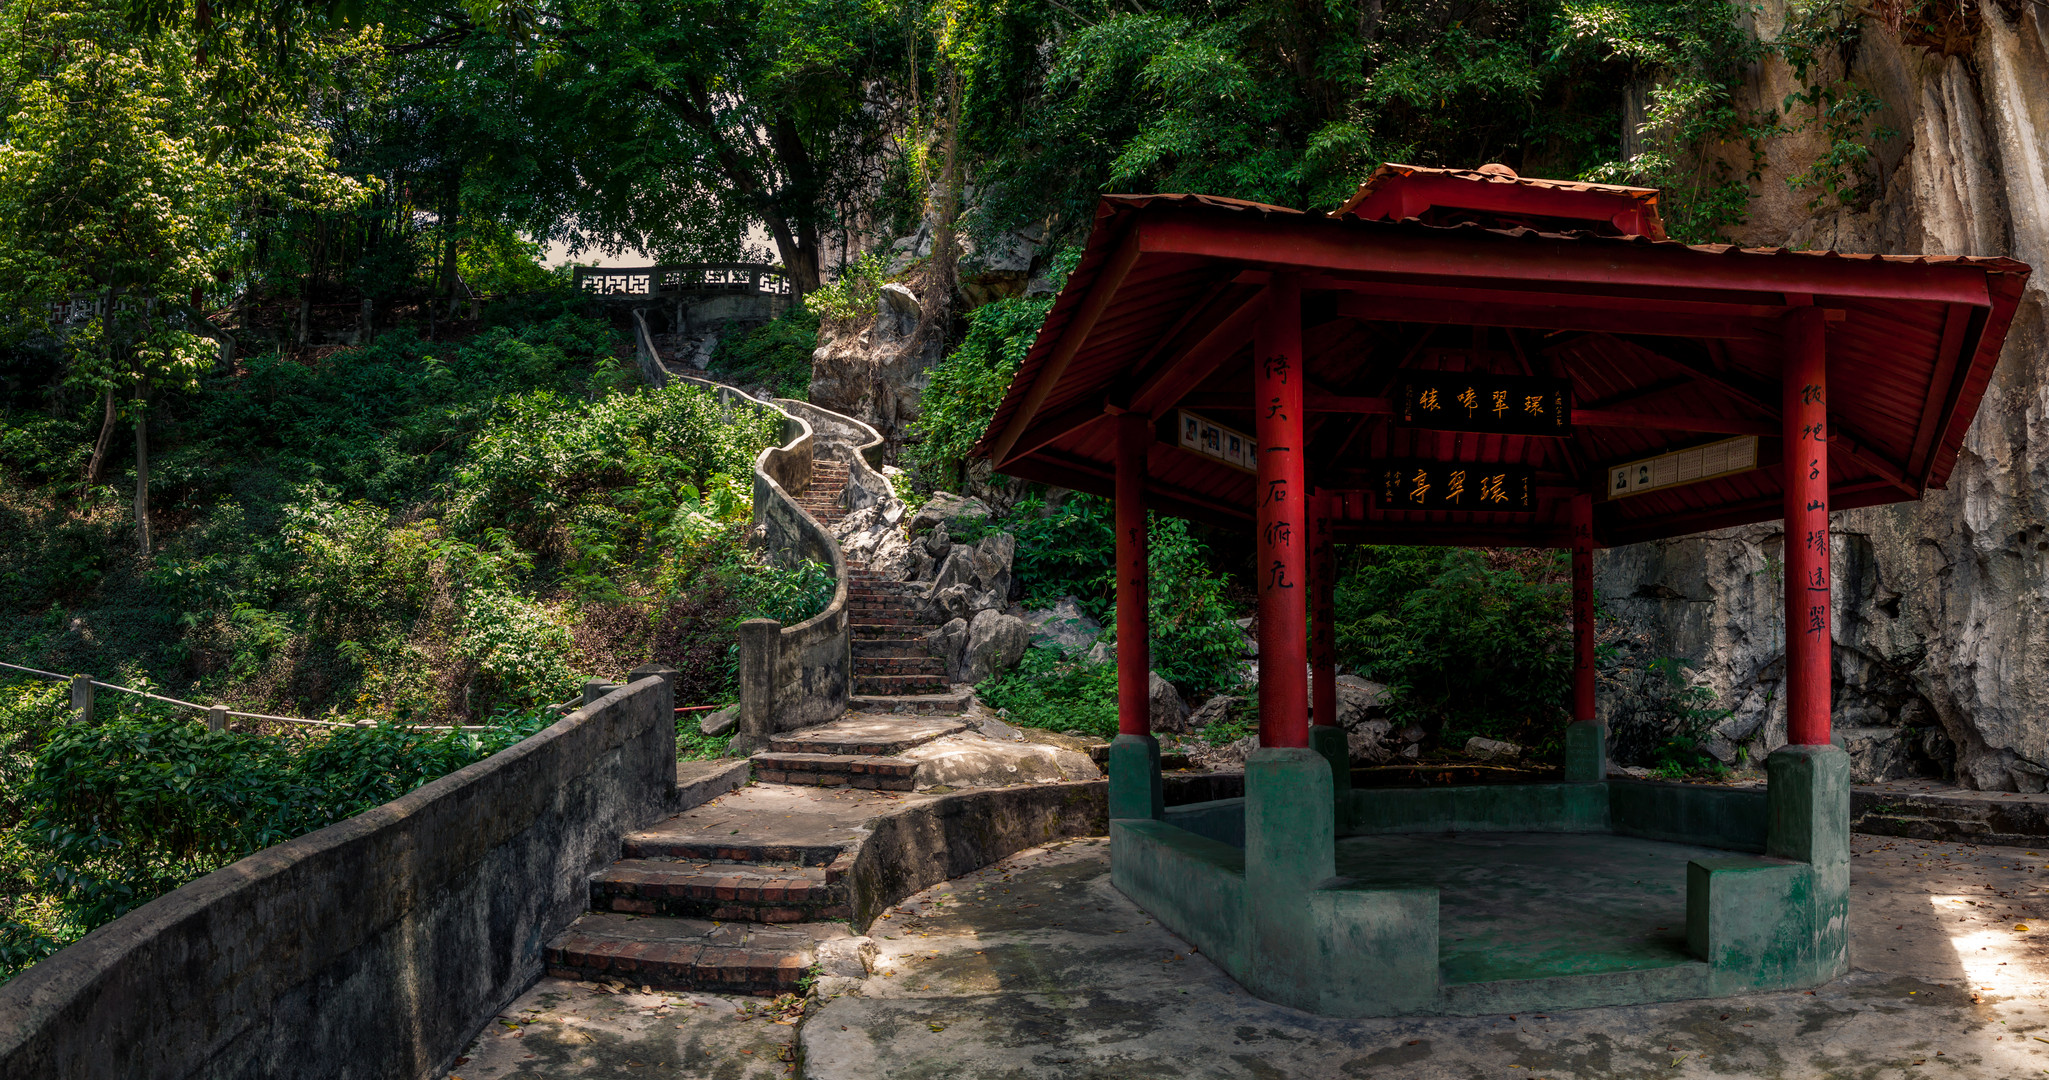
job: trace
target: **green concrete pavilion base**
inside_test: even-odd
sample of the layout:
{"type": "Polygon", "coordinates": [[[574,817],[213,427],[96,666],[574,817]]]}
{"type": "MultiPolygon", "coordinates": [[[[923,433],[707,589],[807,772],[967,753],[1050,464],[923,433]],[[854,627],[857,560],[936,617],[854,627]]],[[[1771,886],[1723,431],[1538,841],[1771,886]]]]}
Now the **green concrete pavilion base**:
{"type": "Polygon", "coordinates": [[[1195,945],[1258,997],[1328,1016],[1462,1015],[1656,1002],[1815,986],[1847,971],[1848,759],[1840,748],[1786,747],[1769,758],[1766,792],[1623,781],[1350,791],[1341,829],[1329,761],[1315,749],[1261,749],[1247,761],[1246,798],[1169,808],[1158,818],[1127,817],[1111,821],[1113,882],[1128,896],[1195,945]]]}

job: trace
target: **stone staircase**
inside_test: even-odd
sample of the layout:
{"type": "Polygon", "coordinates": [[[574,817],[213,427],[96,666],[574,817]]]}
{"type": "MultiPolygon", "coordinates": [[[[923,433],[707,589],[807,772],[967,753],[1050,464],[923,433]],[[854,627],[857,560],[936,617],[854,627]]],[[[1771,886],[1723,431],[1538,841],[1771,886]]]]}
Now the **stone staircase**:
{"type": "Polygon", "coordinates": [[[860,564],[850,564],[849,615],[852,637],[853,692],[850,711],[923,715],[958,715],[965,711],[971,696],[965,689],[957,691],[948,680],[943,660],[930,654],[924,636],[936,627],[920,620],[913,601],[920,587],[912,583],[892,581],[860,564]]]}
{"type": "Polygon", "coordinates": [[[795,502],[821,524],[830,528],[847,515],[845,494],[849,481],[849,470],[845,463],[818,456],[813,462],[811,482],[804,492],[793,497],[795,502]]]}
{"type": "Polygon", "coordinates": [[[914,747],[966,729],[966,722],[933,717],[854,714],[821,726],[771,737],[769,749],[752,757],[756,779],[763,783],[900,791],[913,791],[918,762],[898,755],[914,747]]]}
{"type": "Polygon", "coordinates": [[[731,806],[728,796],[623,838],[621,859],[589,880],[589,910],[544,949],[547,972],[554,977],[709,992],[771,995],[798,991],[800,980],[832,942],[852,939],[847,879],[855,850],[851,844],[825,841],[815,814],[775,815],[774,807],[731,806]],[[791,828],[789,817],[806,818],[791,828]]]}

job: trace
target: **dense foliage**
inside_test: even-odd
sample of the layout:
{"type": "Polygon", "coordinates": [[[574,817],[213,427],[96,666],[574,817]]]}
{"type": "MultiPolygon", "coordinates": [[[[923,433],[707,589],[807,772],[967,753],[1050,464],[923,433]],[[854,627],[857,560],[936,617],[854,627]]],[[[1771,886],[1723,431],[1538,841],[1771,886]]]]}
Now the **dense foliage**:
{"type": "Polygon", "coordinates": [[[766,325],[744,333],[721,336],[711,359],[709,371],[723,379],[742,386],[766,386],[774,396],[802,400],[808,399],[812,367],[812,355],[817,346],[819,317],[806,306],[793,306],[785,314],[766,325]]]}
{"type": "Polygon", "coordinates": [[[1555,747],[1562,736],[1571,667],[1565,556],[1560,552],[1528,550],[1478,552],[1458,548],[1361,547],[1345,551],[1336,593],[1338,650],[1341,665],[1391,688],[1393,715],[1401,721],[1421,724],[1447,745],[1459,746],[1472,734],[1512,739],[1537,748],[1555,747]]]}
{"type": "Polygon", "coordinates": [[[48,683],[13,680],[0,686],[0,903],[0,979],[85,932],[171,889],[262,848],[360,813],[508,746],[556,719],[539,711],[499,713],[484,732],[428,731],[391,723],[323,730],[291,740],[258,733],[212,733],[183,709],[128,696],[108,701],[109,718],[90,727],[55,724],[63,689],[48,683]]]}

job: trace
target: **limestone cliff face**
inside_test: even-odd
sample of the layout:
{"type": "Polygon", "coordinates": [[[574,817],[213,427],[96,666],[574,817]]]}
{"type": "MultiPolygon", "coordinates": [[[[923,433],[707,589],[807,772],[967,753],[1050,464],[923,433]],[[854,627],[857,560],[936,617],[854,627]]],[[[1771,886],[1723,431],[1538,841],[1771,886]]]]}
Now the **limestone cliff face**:
{"type": "MultiPolygon", "coordinates": [[[[1952,753],[1958,781],[1982,789],[2042,791],[2049,772],[2049,340],[2043,325],[2044,288],[2049,285],[2049,8],[1980,3],[1968,55],[1938,56],[1870,25],[1850,69],[1889,104],[1879,120],[1902,135],[1878,149],[1879,195],[1868,208],[1815,214],[1783,181],[1814,158],[1819,137],[1797,136],[1776,142],[1750,221],[1733,237],[1746,245],[1817,247],[1851,252],[2010,255],[2037,268],[1949,487],[1916,504],[1835,514],[1837,724],[1866,777],[1935,772],[1952,753]]],[[[1782,649],[1775,567],[1782,537],[1773,525],[1607,551],[1596,572],[1605,604],[1653,654],[1691,658],[1733,716],[1720,726],[1722,754],[1743,745],[1755,760],[1784,741],[1782,649]]],[[[1796,85],[1787,69],[1773,61],[1754,76],[1756,102],[1775,107],[1796,85]]],[[[1770,0],[1756,18],[1761,37],[1775,37],[1783,18],[1783,0],[1770,0]]]]}

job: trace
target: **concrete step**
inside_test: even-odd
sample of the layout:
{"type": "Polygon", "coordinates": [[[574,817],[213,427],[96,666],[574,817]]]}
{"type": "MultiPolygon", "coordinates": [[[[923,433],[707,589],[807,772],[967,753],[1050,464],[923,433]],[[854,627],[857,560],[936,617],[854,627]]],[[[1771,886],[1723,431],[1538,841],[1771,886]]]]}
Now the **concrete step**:
{"type": "Polygon", "coordinates": [[[929,657],[925,640],[921,637],[898,637],[894,638],[862,638],[852,642],[852,655],[857,663],[864,658],[875,657],[889,658],[894,657],[929,657]]]}
{"type": "Polygon", "coordinates": [[[646,915],[679,916],[768,923],[790,923],[849,918],[845,887],[838,880],[837,867],[808,867],[624,858],[590,879],[590,909],[646,915]]]}
{"type": "Polygon", "coordinates": [[[545,947],[544,960],[549,976],[594,981],[615,980],[634,986],[739,994],[770,995],[796,992],[806,969],[816,960],[820,942],[849,935],[844,923],[829,923],[768,926],[741,922],[718,923],[694,918],[637,918],[615,913],[585,914],[545,947]]]}
{"type": "Polygon", "coordinates": [[[853,693],[868,695],[912,695],[946,692],[951,685],[943,674],[911,675],[863,675],[855,674],[853,693]]]}
{"type": "Polygon", "coordinates": [[[966,730],[967,724],[959,721],[891,716],[850,715],[820,726],[790,732],[770,737],[770,751],[780,754],[888,757],[939,738],[966,730]]]}
{"type": "Polygon", "coordinates": [[[629,834],[622,839],[622,856],[629,859],[664,859],[808,867],[827,867],[846,851],[840,844],[808,843],[779,838],[770,840],[728,835],[728,829],[718,828],[717,836],[689,826],[680,828],[664,823],[648,830],[629,834]]]}
{"type": "Polygon", "coordinates": [[[959,715],[965,712],[972,698],[971,690],[938,694],[906,695],[876,695],[856,693],[849,697],[849,712],[906,715],[959,715]]]}
{"type": "Polygon", "coordinates": [[[907,636],[917,636],[921,638],[923,634],[938,627],[909,617],[899,616],[859,616],[851,618],[850,624],[855,638],[872,640],[881,639],[901,639],[907,636]]]}
{"type": "Polygon", "coordinates": [[[930,656],[886,657],[858,656],[853,661],[853,673],[856,678],[881,676],[916,675],[945,675],[944,660],[930,656]]]}
{"type": "Polygon", "coordinates": [[[916,761],[886,756],[850,756],[802,753],[778,753],[771,751],[755,755],[752,759],[757,780],[764,783],[779,783],[826,787],[850,787],[866,789],[904,791],[913,790],[916,761]]]}

